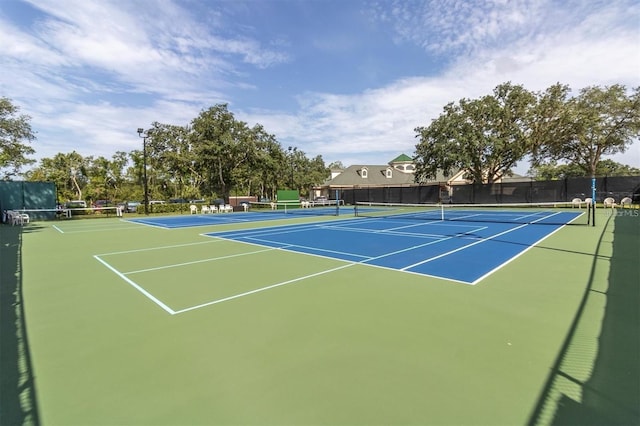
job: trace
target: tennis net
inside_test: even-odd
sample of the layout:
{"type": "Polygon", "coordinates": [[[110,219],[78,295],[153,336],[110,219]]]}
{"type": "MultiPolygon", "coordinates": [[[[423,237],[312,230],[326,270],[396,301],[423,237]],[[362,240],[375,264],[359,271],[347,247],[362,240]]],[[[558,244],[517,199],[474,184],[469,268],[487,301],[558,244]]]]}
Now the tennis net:
{"type": "Polygon", "coordinates": [[[576,224],[587,225],[591,206],[581,206],[571,202],[541,203],[475,204],[409,204],[375,203],[358,202],[354,207],[355,216],[366,217],[388,218],[410,220],[444,221],[483,222],[525,224],[542,224],[553,225],[576,224]]]}
{"type": "Polygon", "coordinates": [[[16,209],[10,211],[26,215],[27,215],[29,221],[44,221],[60,219],[83,218],[96,218],[117,217],[122,216],[122,209],[119,207],[89,207],[85,208],[70,208],[36,209],[16,209]]]}
{"type": "Polygon", "coordinates": [[[297,202],[251,202],[249,206],[249,211],[254,212],[274,214],[313,215],[311,216],[326,215],[335,216],[339,215],[341,200],[328,200],[320,202],[303,201],[297,202]]]}

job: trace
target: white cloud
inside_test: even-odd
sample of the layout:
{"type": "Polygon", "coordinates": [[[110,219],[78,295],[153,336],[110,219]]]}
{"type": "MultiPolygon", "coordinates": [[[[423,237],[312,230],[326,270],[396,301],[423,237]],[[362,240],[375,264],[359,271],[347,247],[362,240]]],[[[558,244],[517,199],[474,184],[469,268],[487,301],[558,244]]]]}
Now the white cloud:
{"type": "MultiPolygon", "coordinates": [[[[216,33],[223,24],[213,13],[213,20],[199,21],[187,11],[169,1],[155,2],[149,8],[149,3],[110,1],[92,2],[68,0],[62,8],[57,0],[41,0],[31,3],[37,8],[47,13],[47,18],[36,24],[35,28],[38,38],[25,40],[32,45],[36,44],[54,58],[81,73],[87,67],[108,76],[136,91],[184,100],[183,92],[194,92],[193,88],[198,87],[202,93],[222,87],[236,71],[231,57],[239,57],[246,63],[262,68],[289,60],[286,53],[262,45],[257,41],[241,35],[229,37],[224,37],[216,33]]],[[[24,51],[31,51],[30,45],[18,39],[14,46],[21,46],[24,51]]],[[[50,67],[49,71],[53,73],[64,73],[70,70],[50,67]]],[[[21,33],[14,28],[10,33],[21,33]]]]}
{"type": "MultiPolygon", "coordinates": [[[[185,125],[204,107],[230,101],[235,115],[251,124],[260,123],[286,146],[296,146],[310,155],[322,155],[327,162],[340,160],[346,165],[354,163],[385,163],[400,153],[413,154],[416,141],[414,127],[428,125],[448,102],[485,95],[502,82],[509,81],[539,91],[559,81],[577,90],[588,85],[625,84],[630,87],[640,85],[639,29],[640,5],[629,0],[606,2],[576,1],[572,3],[528,0],[475,2],[460,1],[408,1],[382,2],[371,8],[378,21],[394,29],[398,43],[422,46],[426,57],[451,57],[442,75],[400,77],[388,85],[349,95],[310,91],[297,94],[298,111],[254,109],[248,104],[236,109],[229,88],[250,87],[256,82],[244,78],[242,66],[249,64],[254,70],[289,61],[286,38],[265,42],[235,31],[215,7],[187,10],[170,1],[144,2],[68,0],[62,8],[58,0],[39,0],[32,5],[48,15],[24,28],[0,19],[0,59],[3,70],[0,91],[19,102],[25,112],[33,116],[33,129],[42,129],[36,147],[39,157],[75,150],[82,153],[110,156],[117,150],[140,149],[135,129],[149,126],[152,121],[185,125]],[[206,9],[205,20],[193,15],[206,9]]],[[[333,31],[326,40],[315,39],[317,48],[334,46],[343,33],[333,31]]],[[[634,149],[618,159],[640,167],[640,150],[634,149]]]]}
{"type": "MultiPolygon", "coordinates": [[[[575,4],[558,11],[558,4],[524,2],[494,2],[488,17],[484,17],[487,8],[474,9],[465,2],[435,2],[424,5],[425,15],[420,15],[414,2],[395,2],[391,14],[381,18],[393,23],[403,37],[434,50],[455,49],[473,51],[472,55],[458,56],[443,76],[402,79],[385,87],[354,95],[336,95],[328,93],[307,93],[300,96],[300,110],[297,114],[284,117],[280,113],[271,121],[269,115],[260,114],[261,122],[288,144],[298,142],[313,154],[324,154],[329,161],[364,158],[378,158],[377,163],[384,163],[402,152],[412,155],[416,144],[414,127],[427,125],[440,114],[445,104],[464,98],[475,98],[491,92],[498,85],[507,81],[523,85],[530,90],[542,90],[557,82],[570,85],[575,91],[587,86],[619,83],[634,87],[640,84],[639,29],[635,26],[626,26],[629,15],[640,16],[639,6],[627,8],[614,4],[610,8],[591,10],[583,6],[578,17],[567,19],[575,4]],[[454,34],[456,29],[468,30],[436,47],[428,45],[429,34],[440,30],[454,34]],[[421,28],[418,24],[431,25],[427,33],[408,33],[404,29],[421,28]],[[514,30],[519,36],[508,35],[508,43],[498,43],[501,36],[514,30]],[[540,25],[548,28],[548,32],[537,32],[532,26],[540,25]]],[[[640,152],[637,142],[626,154],[613,157],[640,167],[640,152]]],[[[525,173],[529,165],[521,163],[517,171],[525,173]]]]}
{"type": "Polygon", "coordinates": [[[549,2],[542,0],[479,1],[457,0],[444,1],[438,0],[423,1],[417,0],[412,1],[396,0],[388,11],[386,2],[382,2],[372,10],[376,19],[391,24],[395,31],[399,42],[409,42],[422,47],[430,52],[439,54],[464,53],[472,53],[478,48],[508,42],[527,33],[529,27],[538,23],[543,19],[540,11],[549,9],[549,2]]]}

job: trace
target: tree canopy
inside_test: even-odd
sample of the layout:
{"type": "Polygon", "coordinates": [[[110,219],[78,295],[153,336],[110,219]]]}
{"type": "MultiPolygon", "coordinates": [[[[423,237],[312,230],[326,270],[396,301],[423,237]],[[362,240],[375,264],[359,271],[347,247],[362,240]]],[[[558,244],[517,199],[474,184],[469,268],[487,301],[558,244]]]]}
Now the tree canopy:
{"type": "MultiPolygon", "coordinates": [[[[532,167],[528,173],[537,180],[552,180],[576,177],[582,177],[586,175],[583,167],[574,163],[564,164],[559,164],[552,162],[532,167]]],[[[636,176],[640,175],[640,168],[638,168],[622,164],[609,159],[599,161],[595,174],[598,176],[636,176]]]]}
{"type": "MultiPolygon", "coordinates": [[[[598,172],[598,165],[603,155],[610,155],[626,151],[632,142],[640,136],[640,87],[635,88],[629,96],[625,87],[620,84],[607,87],[592,86],[582,89],[578,96],[564,100],[562,109],[559,114],[559,123],[555,127],[557,137],[547,141],[539,146],[534,154],[534,164],[541,164],[545,162],[563,160],[580,167],[586,175],[595,176],[598,172]]],[[[548,117],[538,117],[543,120],[548,117]]]]}
{"type": "MultiPolygon", "coordinates": [[[[530,159],[535,177],[616,174],[624,170],[632,174],[638,169],[610,165],[602,156],[623,152],[640,136],[640,87],[629,91],[622,85],[587,87],[571,98],[571,88],[558,83],[541,92],[532,92],[519,85],[508,82],[497,86],[491,94],[475,99],[463,99],[445,105],[442,113],[427,126],[416,127],[415,179],[418,183],[434,177],[441,172],[449,175],[460,170],[473,182],[493,182],[511,174],[514,167],[526,158],[530,159]]],[[[61,198],[73,199],[142,199],[145,162],[150,199],[172,199],[227,198],[231,195],[254,195],[273,199],[278,188],[298,189],[304,197],[311,187],[325,181],[329,174],[322,157],[308,158],[302,150],[293,147],[283,148],[276,137],[258,123],[252,127],[236,118],[224,103],[203,110],[184,126],[154,122],[146,132],[145,149],[116,153],[109,159],[102,157],[84,157],[75,151],[44,159],[25,176],[32,180],[51,180],[57,183],[61,198]]],[[[27,157],[36,151],[29,145],[35,138],[27,117],[7,98],[0,98],[0,171],[6,179],[17,174],[22,166],[35,162],[27,157]]],[[[330,166],[345,168],[339,160],[330,166]]]]}
{"type": "Polygon", "coordinates": [[[443,113],[428,126],[415,128],[419,142],[416,146],[416,181],[434,178],[439,171],[449,174],[454,171],[463,170],[466,177],[474,182],[491,183],[500,178],[511,174],[514,166],[529,155],[535,168],[564,161],[581,169],[584,175],[596,175],[602,156],[623,152],[640,136],[640,88],[635,88],[629,96],[625,87],[620,84],[602,88],[597,86],[582,89],[576,97],[569,97],[570,87],[558,83],[541,92],[535,93],[525,90],[522,86],[505,83],[496,87],[492,94],[476,99],[462,99],[457,103],[450,103],[444,107],[443,113]]]}
{"type": "MultiPolygon", "coordinates": [[[[219,104],[202,111],[186,126],[154,122],[146,132],[145,145],[149,199],[200,199],[227,198],[232,195],[251,195],[273,199],[280,188],[298,189],[303,196],[308,196],[310,187],[323,182],[329,173],[321,156],[309,159],[302,150],[296,149],[291,153],[280,145],[274,135],[270,134],[259,124],[252,127],[237,119],[225,104],[219,104]]],[[[143,187],[145,158],[143,150],[134,150],[128,153],[118,152],[110,159],[102,157],[83,157],[75,151],[69,154],[58,154],[53,158],[42,159],[39,165],[28,173],[28,179],[55,181],[62,199],[99,199],[140,200],[144,198],[143,187]]]]}
{"type": "Polygon", "coordinates": [[[528,121],[535,103],[535,95],[521,86],[505,83],[495,88],[494,93],[475,100],[462,99],[457,103],[450,103],[444,107],[444,112],[427,127],[419,127],[415,129],[421,142],[416,146],[416,180],[434,178],[439,170],[448,175],[453,171],[465,170],[465,177],[477,182],[486,182],[490,183],[503,176],[511,173],[513,167],[531,150],[528,121]]]}
{"type": "Polygon", "coordinates": [[[4,97],[0,97],[0,171],[5,179],[17,175],[23,166],[36,162],[26,156],[36,153],[30,144],[35,139],[35,135],[30,125],[30,117],[27,115],[19,115],[19,107],[15,106],[9,98],[4,97]]]}

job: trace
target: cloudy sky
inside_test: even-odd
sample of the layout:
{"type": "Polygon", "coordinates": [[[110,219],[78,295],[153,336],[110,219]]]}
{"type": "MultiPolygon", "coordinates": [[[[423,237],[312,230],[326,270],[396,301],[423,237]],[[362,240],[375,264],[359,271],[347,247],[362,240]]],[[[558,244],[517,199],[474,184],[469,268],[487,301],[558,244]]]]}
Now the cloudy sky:
{"type": "MultiPolygon", "coordinates": [[[[625,84],[628,88],[640,85],[640,3],[636,0],[436,0],[370,1],[348,0],[115,0],[0,0],[0,96],[8,97],[28,115],[38,138],[34,145],[38,159],[75,150],[83,155],[111,157],[114,152],[142,148],[136,128],[148,128],[153,121],[185,126],[204,109],[225,102],[237,118],[253,125],[259,122],[285,146],[296,146],[309,156],[322,155],[326,163],[361,164],[385,164],[401,153],[413,155],[416,142],[414,127],[428,125],[448,102],[489,94],[496,85],[509,81],[538,92],[559,81],[576,91],[591,85],[625,84]]],[[[640,142],[613,160],[640,167],[640,142]]],[[[522,162],[515,171],[526,173],[529,164],[522,162]]]]}

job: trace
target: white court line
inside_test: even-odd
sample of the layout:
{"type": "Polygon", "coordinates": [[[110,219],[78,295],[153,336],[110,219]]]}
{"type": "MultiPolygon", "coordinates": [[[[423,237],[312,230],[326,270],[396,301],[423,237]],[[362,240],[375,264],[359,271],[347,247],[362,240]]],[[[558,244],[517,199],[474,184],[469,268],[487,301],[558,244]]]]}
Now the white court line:
{"type": "Polygon", "coordinates": [[[404,232],[384,230],[375,230],[363,228],[339,227],[323,227],[323,229],[335,230],[342,231],[358,233],[371,234],[381,235],[400,236],[416,238],[429,238],[429,239],[445,237],[447,235],[437,234],[429,234],[410,232],[404,232]]]}
{"type": "MultiPolygon", "coordinates": [[[[178,314],[205,307],[257,293],[293,283],[343,269],[357,265],[361,265],[367,262],[388,256],[439,242],[439,240],[420,245],[404,249],[391,253],[386,253],[383,255],[369,258],[359,262],[348,261],[341,259],[329,258],[329,259],[347,262],[347,264],[337,267],[285,281],[256,289],[239,294],[227,297],[187,308],[175,311],[175,314],[178,314]]],[[[319,256],[314,254],[295,252],[295,253],[314,256],[319,256]]],[[[394,268],[382,268],[392,270],[398,271],[394,268]]],[[[248,243],[261,246],[261,244],[255,243],[248,243]]],[[[286,248],[276,248],[278,249],[282,249],[286,250],[286,248]]],[[[377,266],[375,265],[366,265],[369,266],[377,266]]]]}
{"type": "Polygon", "coordinates": [[[198,305],[175,311],[175,314],[179,314],[190,311],[239,298],[243,297],[268,290],[290,284],[332,272],[350,267],[359,264],[357,263],[350,263],[338,267],[322,271],[312,274],[296,278],[264,287],[256,289],[239,294],[227,297],[198,305]]]}
{"type": "MultiPolygon", "coordinates": [[[[402,232],[394,231],[394,229],[400,229],[406,227],[399,227],[381,230],[362,228],[358,228],[335,226],[323,226],[322,229],[333,229],[343,231],[356,232],[374,234],[386,234],[394,236],[406,236],[416,238],[443,238],[450,237],[451,235],[431,233],[402,232]]],[[[469,228],[470,230],[456,234],[457,235],[462,235],[480,231],[487,229],[487,226],[454,225],[443,224],[432,222],[427,224],[428,225],[462,228],[469,228]]],[[[421,226],[425,224],[419,224],[415,226],[421,226]]]]}
{"type": "Polygon", "coordinates": [[[316,229],[322,225],[315,223],[313,224],[306,224],[292,225],[288,224],[276,226],[272,226],[265,228],[260,228],[243,230],[225,231],[206,233],[201,235],[232,240],[239,237],[235,235],[240,235],[241,237],[257,235],[276,235],[310,230],[311,229],[316,229]]]}
{"type": "MultiPolygon", "coordinates": [[[[253,236],[263,236],[280,235],[316,229],[333,229],[338,230],[374,234],[382,234],[386,233],[390,235],[407,236],[417,238],[445,238],[451,235],[433,234],[428,234],[396,232],[392,230],[428,225],[471,229],[466,233],[480,231],[488,228],[485,226],[460,225],[444,223],[440,220],[431,222],[418,223],[412,222],[408,225],[385,229],[353,228],[345,225],[352,223],[362,224],[364,221],[360,219],[352,219],[341,222],[322,222],[313,224],[289,225],[285,225],[276,227],[262,228],[254,230],[225,231],[218,233],[213,233],[201,234],[206,236],[234,240],[239,240],[249,238],[253,236]]],[[[373,218],[370,221],[381,222],[381,220],[373,218]]]]}
{"type": "MultiPolygon", "coordinates": [[[[284,243],[256,237],[237,237],[231,238],[232,241],[245,242],[265,247],[272,247],[276,243],[278,249],[287,250],[296,253],[300,253],[300,251],[290,249],[295,247],[301,250],[311,251],[311,253],[305,252],[301,254],[319,256],[318,252],[323,252],[333,254],[350,256],[356,258],[362,258],[363,260],[357,263],[365,263],[386,257],[414,250],[454,238],[460,235],[450,236],[442,235],[430,236],[411,234],[407,234],[413,237],[428,238],[433,240],[426,243],[403,248],[403,249],[377,256],[366,256],[350,252],[323,249],[317,247],[300,245],[298,244],[284,243]]],[[[379,234],[381,230],[369,230],[345,228],[344,227],[320,226],[324,229],[334,229],[345,230],[349,232],[360,232],[374,234],[379,234]]],[[[270,232],[263,236],[278,235],[284,234],[288,232],[270,232]]],[[[404,233],[388,233],[391,235],[397,235],[404,236],[404,233]]],[[[473,229],[482,230],[488,227],[473,227],[473,229]]],[[[337,259],[343,261],[349,261],[344,259],[337,259]]],[[[218,236],[215,238],[227,238],[218,236]]],[[[404,269],[394,269],[404,271],[404,269]]],[[[331,260],[336,258],[329,257],[331,260]]]]}
{"type": "Polygon", "coordinates": [[[112,224],[98,223],[89,224],[94,221],[99,222],[103,220],[109,220],[109,218],[105,218],[103,219],[87,219],[87,222],[83,223],[77,223],[69,222],[67,226],[62,225],[62,227],[55,225],[51,225],[59,232],[65,234],[87,233],[131,229],[134,223],[127,220],[119,219],[119,221],[122,226],[117,226],[112,224]],[[66,230],[61,229],[66,227],[66,230]]]}
{"type": "Polygon", "coordinates": [[[561,229],[567,225],[561,225],[555,230],[544,236],[529,246],[519,253],[513,256],[506,261],[499,265],[495,268],[473,281],[471,284],[474,285],[493,273],[500,269],[536,246],[544,240],[557,232],[561,229]]]}
{"type": "Polygon", "coordinates": [[[430,245],[439,243],[443,241],[448,240],[454,238],[451,236],[433,241],[427,243],[414,246],[400,250],[375,257],[367,260],[362,263],[365,263],[374,260],[380,259],[386,257],[401,253],[428,246],[430,245]]]}
{"type": "Polygon", "coordinates": [[[490,237],[482,238],[474,242],[435,256],[405,267],[400,269],[403,271],[420,265],[425,264],[438,259],[468,248],[487,241],[491,240],[497,237],[527,226],[527,223],[491,236],[490,237]]]}
{"type": "MultiPolygon", "coordinates": [[[[372,261],[417,249],[441,242],[455,237],[451,236],[447,236],[429,242],[408,247],[395,251],[382,254],[378,256],[366,256],[349,252],[345,252],[322,249],[315,247],[306,246],[294,244],[287,244],[276,242],[278,244],[283,244],[283,246],[277,248],[284,250],[289,250],[290,247],[295,247],[304,250],[309,250],[313,253],[302,252],[302,254],[309,255],[317,255],[312,252],[324,252],[350,256],[358,258],[363,258],[363,260],[355,263],[359,263],[363,264],[372,261]]],[[[269,243],[274,244],[274,242],[269,240],[264,240],[265,243],[269,243]]],[[[258,241],[263,241],[253,237],[251,240],[258,241]]],[[[350,261],[343,259],[336,259],[338,260],[350,262],[350,261]]],[[[254,243],[257,245],[264,246],[264,244],[254,243]]],[[[296,253],[301,253],[298,251],[290,250],[296,253]]],[[[267,245],[266,247],[271,247],[267,245]]]]}
{"type": "MultiPolygon", "coordinates": [[[[265,219],[257,218],[241,217],[238,215],[215,213],[217,214],[202,214],[183,216],[187,218],[207,219],[196,223],[197,224],[189,223],[177,226],[157,225],[162,222],[160,220],[156,221],[150,220],[148,222],[143,219],[130,219],[136,223],[147,226],[170,230],[177,229],[181,229],[193,227],[211,226],[243,223],[262,222],[272,220],[283,220],[279,217],[275,219],[270,216],[263,216],[265,219]]],[[[169,218],[174,217],[182,217],[180,216],[168,216],[169,218]]]]}
{"type": "Polygon", "coordinates": [[[485,238],[482,238],[472,243],[458,248],[441,254],[417,263],[413,264],[400,269],[400,270],[404,271],[411,268],[415,267],[449,255],[456,252],[463,250],[476,245],[493,239],[499,236],[501,236],[530,225],[534,223],[552,216],[551,215],[544,218],[534,221],[530,223],[520,225],[513,228],[485,238]]]}
{"type": "Polygon", "coordinates": [[[178,244],[165,246],[152,247],[148,248],[127,250],[123,251],[113,252],[99,254],[96,256],[105,256],[125,254],[132,253],[150,251],[160,250],[191,246],[204,244],[208,244],[221,242],[224,240],[206,240],[208,241],[203,241],[191,243],[178,244]]]}
{"type": "Polygon", "coordinates": [[[154,296],[136,283],[128,278],[98,256],[94,255],[93,257],[117,275],[119,276],[137,290],[164,310],[173,316],[176,312],[169,307],[154,296]]]}
{"type": "Polygon", "coordinates": [[[125,220],[129,223],[136,225],[155,228],[156,229],[161,229],[165,230],[172,229],[174,228],[169,228],[165,226],[160,226],[152,223],[148,223],[144,220],[136,219],[131,219],[129,220],[125,220]]]}
{"type": "MultiPolygon", "coordinates": [[[[539,212],[535,213],[532,213],[525,215],[518,216],[511,220],[522,220],[529,217],[536,216],[544,212],[539,212]]],[[[545,216],[542,218],[551,217],[549,216],[545,216]]]]}
{"type": "MultiPolygon", "coordinates": [[[[348,264],[278,283],[220,299],[175,311],[170,308],[134,282],[102,260],[96,255],[94,257],[139,291],[159,306],[172,315],[183,313],[257,293],[289,284],[301,281],[306,279],[340,270],[356,265],[365,264],[368,262],[378,259],[440,242],[455,237],[451,236],[449,237],[429,242],[421,245],[414,246],[375,257],[371,257],[358,262],[349,261],[329,257],[329,259],[345,262],[348,264]]],[[[406,271],[404,267],[401,271],[422,276],[427,276],[465,284],[469,284],[474,285],[489,274],[487,274],[472,283],[461,281],[440,276],[406,271]]],[[[462,248],[451,251],[451,253],[510,232],[528,225],[528,223],[520,226],[484,239],[475,242],[462,248]]],[[[260,250],[252,253],[273,250],[287,250],[286,248],[266,246],[266,250],[260,250]]],[[[235,239],[219,237],[204,234],[204,235],[217,238],[215,241],[239,241],[235,239]]],[[[294,253],[321,257],[327,257],[316,254],[294,251],[294,253]]],[[[375,265],[366,265],[396,271],[399,269],[375,265]]],[[[547,235],[535,243],[534,245],[538,243],[552,234],[558,231],[561,227],[547,235]]],[[[247,242],[245,243],[264,247],[262,244],[247,242]]],[[[182,246],[191,244],[185,244],[183,245],[177,245],[172,247],[182,246]]],[[[442,257],[442,254],[431,259],[442,257]]]]}
{"type": "MultiPolygon", "coordinates": [[[[558,228],[544,236],[534,243],[514,256],[513,256],[494,268],[471,283],[473,285],[475,285],[487,277],[519,257],[533,248],[546,239],[560,230],[567,225],[562,225],[557,227],[558,228]]],[[[554,213],[553,215],[547,216],[539,220],[543,220],[556,214],[561,214],[559,213],[554,213]]],[[[570,222],[572,222],[576,219],[582,215],[576,217],[570,222]]]]}
{"type": "MultiPolygon", "coordinates": [[[[315,247],[304,246],[295,244],[287,243],[282,243],[276,242],[269,240],[265,240],[257,238],[247,238],[251,241],[255,241],[257,245],[269,247],[273,247],[265,244],[279,244],[280,246],[274,248],[285,250],[287,250],[292,247],[294,247],[307,250],[311,250],[315,252],[323,252],[330,253],[338,255],[342,255],[351,256],[359,258],[369,259],[370,256],[359,255],[348,252],[344,252],[340,251],[323,249],[315,247]]],[[[314,254],[312,253],[302,253],[305,254],[314,254]]],[[[294,252],[299,253],[298,250],[294,252]]]]}
{"type": "MultiPolygon", "coordinates": [[[[445,227],[477,228],[477,225],[469,225],[459,224],[455,223],[457,219],[449,219],[445,220],[439,219],[431,219],[427,220],[419,219],[400,219],[396,217],[393,219],[394,223],[399,223],[403,222],[406,223],[415,224],[416,226],[429,225],[445,227]],[[422,221],[416,224],[416,220],[420,220],[422,221]]],[[[362,218],[353,222],[355,223],[378,222],[384,223],[388,223],[389,218],[362,218]]],[[[482,229],[488,228],[486,226],[481,228],[482,229]]],[[[464,217],[472,217],[468,215],[464,217]]],[[[471,216],[477,216],[476,214],[471,216]]],[[[335,225],[339,227],[339,224],[335,225]]],[[[349,221],[345,221],[348,223],[349,221]]]]}
{"type": "Polygon", "coordinates": [[[124,230],[131,229],[131,227],[127,226],[125,227],[120,227],[102,228],[98,229],[76,230],[68,230],[63,233],[67,234],[88,233],[109,232],[116,230],[124,230]]]}
{"type": "MultiPolygon", "coordinates": [[[[332,272],[356,265],[366,264],[370,267],[378,267],[384,269],[397,271],[399,269],[375,265],[368,265],[367,263],[381,258],[411,250],[419,247],[421,246],[415,246],[409,248],[371,258],[358,262],[347,261],[342,259],[337,259],[341,261],[348,262],[348,264],[342,266],[306,276],[264,287],[236,295],[176,311],[176,313],[182,313],[246,296],[302,280],[312,277],[332,272]]],[[[427,276],[448,281],[470,285],[474,285],[480,280],[477,280],[472,283],[467,282],[440,276],[407,271],[403,267],[402,272],[423,276],[427,276]]],[[[495,235],[489,238],[494,238],[498,236],[529,225],[530,224],[526,224],[495,235]]],[[[438,243],[447,239],[455,238],[451,236],[444,239],[434,241],[421,245],[424,246],[438,243]]],[[[325,257],[317,254],[307,253],[301,253],[296,251],[295,253],[321,257],[325,257]]],[[[487,240],[486,238],[470,244],[474,245],[487,240]]],[[[264,246],[261,244],[249,242],[245,244],[250,244],[264,246]]],[[[216,237],[220,239],[225,237],[216,237]]],[[[330,257],[329,259],[337,260],[330,257]]],[[[285,250],[284,248],[277,248],[285,250]]]]}
{"type": "Polygon", "coordinates": [[[263,252],[275,250],[277,248],[269,248],[267,249],[254,251],[252,252],[240,253],[232,255],[222,256],[213,258],[203,259],[195,261],[166,265],[159,267],[150,268],[125,272],[122,274],[128,275],[146,272],[150,272],[155,271],[173,268],[209,262],[227,259],[245,256],[263,252]]]}

